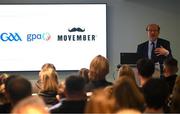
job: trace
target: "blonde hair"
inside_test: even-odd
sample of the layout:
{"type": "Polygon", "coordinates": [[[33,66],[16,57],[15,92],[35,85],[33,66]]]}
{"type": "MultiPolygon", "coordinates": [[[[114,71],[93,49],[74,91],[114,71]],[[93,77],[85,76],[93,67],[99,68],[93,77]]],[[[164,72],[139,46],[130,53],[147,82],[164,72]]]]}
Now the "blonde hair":
{"type": "Polygon", "coordinates": [[[98,114],[105,113],[110,113],[108,114],[115,112],[115,101],[112,96],[111,98],[108,94],[108,92],[107,92],[103,89],[98,89],[94,91],[90,97],[88,102],[87,103],[85,110],[85,113],[94,113],[98,114]]]}
{"type": "Polygon", "coordinates": [[[41,82],[42,82],[41,88],[42,90],[40,91],[58,91],[58,75],[55,69],[55,67],[49,66],[47,64],[47,67],[43,67],[40,72],[39,74],[41,82]]]}
{"type": "Polygon", "coordinates": [[[132,79],[125,76],[124,76],[122,77],[121,77],[116,81],[114,85],[113,94],[115,98],[117,103],[121,109],[127,109],[125,108],[136,109],[142,111],[144,110],[144,100],[145,102],[144,98],[143,94],[142,94],[136,84],[132,79]]]}
{"type": "Polygon", "coordinates": [[[47,111],[46,106],[44,102],[40,97],[36,96],[32,96],[27,98],[26,98],[18,103],[13,109],[12,112],[12,114],[49,114],[48,109],[47,111]]]}
{"type": "Polygon", "coordinates": [[[9,76],[8,74],[4,73],[0,75],[0,104],[2,104],[9,103],[9,99],[5,96],[5,82],[9,76]]]}
{"type": "Polygon", "coordinates": [[[4,73],[0,75],[0,93],[4,93],[5,91],[5,82],[8,77],[9,77],[9,75],[5,73],[4,73]]]}
{"type": "Polygon", "coordinates": [[[56,70],[56,69],[54,65],[55,64],[50,63],[46,63],[40,68],[43,70],[51,68],[55,70],[56,70]]]}
{"type": "Polygon", "coordinates": [[[108,59],[107,59],[101,55],[99,55],[94,58],[93,59],[90,64],[89,73],[89,79],[92,80],[100,80],[105,78],[105,77],[109,72],[109,63],[108,59]]]}
{"type": "Polygon", "coordinates": [[[117,111],[117,113],[115,114],[140,114],[142,113],[138,110],[132,109],[125,109],[117,111]]]}
{"type": "Polygon", "coordinates": [[[135,74],[133,70],[129,65],[125,64],[123,65],[119,68],[118,77],[125,76],[129,77],[130,78],[135,81],[136,81],[135,78],[135,74]]]}

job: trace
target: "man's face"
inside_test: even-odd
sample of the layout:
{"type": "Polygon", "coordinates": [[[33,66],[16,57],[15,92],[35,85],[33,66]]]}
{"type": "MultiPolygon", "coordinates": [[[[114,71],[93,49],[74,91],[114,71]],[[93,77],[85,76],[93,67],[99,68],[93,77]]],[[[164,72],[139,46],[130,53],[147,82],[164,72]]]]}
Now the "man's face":
{"type": "Polygon", "coordinates": [[[150,25],[149,25],[147,29],[148,36],[150,41],[154,41],[158,38],[159,34],[158,26],[154,24],[150,25]]]}

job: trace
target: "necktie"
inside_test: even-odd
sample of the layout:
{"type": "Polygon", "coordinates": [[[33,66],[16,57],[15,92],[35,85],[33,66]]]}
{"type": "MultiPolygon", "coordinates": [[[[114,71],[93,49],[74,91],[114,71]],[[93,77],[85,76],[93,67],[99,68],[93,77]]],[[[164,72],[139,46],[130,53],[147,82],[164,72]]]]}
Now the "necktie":
{"type": "Polygon", "coordinates": [[[156,56],[154,51],[155,49],[155,43],[153,42],[151,44],[152,46],[151,57],[152,61],[153,59],[154,61],[156,56]]]}

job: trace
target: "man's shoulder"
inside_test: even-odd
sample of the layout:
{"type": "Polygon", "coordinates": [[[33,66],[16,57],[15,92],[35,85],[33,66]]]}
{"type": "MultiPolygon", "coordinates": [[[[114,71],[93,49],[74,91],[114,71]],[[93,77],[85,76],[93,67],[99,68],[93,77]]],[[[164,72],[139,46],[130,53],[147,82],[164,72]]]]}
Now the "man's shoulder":
{"type": "Polygon", "coordinates": [[[161,38],[158,38],[158,42],[165,42],[169,43],[169,41],[165,39],[161,38]]]}
{"type": "Polygon", "coordinates": [[[146,41],[141,43],[137,46],[141,46],[139,47],[144,46],[148,44],[148,41],[146,41]]]}

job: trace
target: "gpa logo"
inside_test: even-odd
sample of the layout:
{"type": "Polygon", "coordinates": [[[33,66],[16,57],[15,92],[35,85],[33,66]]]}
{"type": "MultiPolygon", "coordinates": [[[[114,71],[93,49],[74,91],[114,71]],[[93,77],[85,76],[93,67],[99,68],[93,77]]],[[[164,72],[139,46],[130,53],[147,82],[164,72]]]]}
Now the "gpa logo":
{"type": "Polygon", "coordinates": [[[51,39],[51,35],[47,32],[46,33],[42,33],[34,34],[35,33],[31,34],[27,34],[27,41],[30,42],[34,41],[35,40],[43,40],[47,41],[51,39]]]}
{"type": "Polygon", "coordinates": [[[16,41],[22,41],[22,40],[18,33],[1,33],[0,36],[0,40],[4,42],[11,41],[9,42],[16,41]]]}

